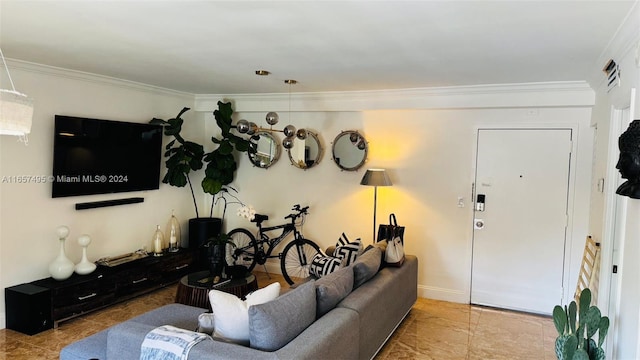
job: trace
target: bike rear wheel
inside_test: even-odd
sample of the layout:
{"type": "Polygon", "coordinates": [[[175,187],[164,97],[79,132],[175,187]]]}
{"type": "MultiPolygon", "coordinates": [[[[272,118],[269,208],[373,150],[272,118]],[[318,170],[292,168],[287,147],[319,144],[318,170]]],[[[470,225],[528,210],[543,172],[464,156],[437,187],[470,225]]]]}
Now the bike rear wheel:
{"type": "Polygon", "coordinates": [[[235,246],[235,247],[230,244],[226,244],[226,257],[225,259],[228,266],[232,266],[237,265],[245,267],[249,273],[255,267],[256,263],[257,243],[254,235],[248,230],[241,228],[237,228],[228,233],[230,240],[235,246]]]}
{"type": "Polygon", "coordinates": [[[309,276],[309,268],[315,255],[320,252],[320,247],[310,240],[306,239],[295,239],[286,246],[281,254],[281,266],[282,274],[287,282],[291,285],[298,279],[303,279],[309,276]]]}

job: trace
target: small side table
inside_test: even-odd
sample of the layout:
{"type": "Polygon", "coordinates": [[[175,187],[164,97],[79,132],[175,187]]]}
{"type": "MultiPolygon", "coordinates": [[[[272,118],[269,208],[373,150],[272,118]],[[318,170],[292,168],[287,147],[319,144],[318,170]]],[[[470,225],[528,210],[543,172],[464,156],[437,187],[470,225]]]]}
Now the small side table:
{"type": "Polygon", "coordinates": [[[229,281],[214,285],[208,271],[200,271],[182,277],[178,284],[175,301],[177,303],[203,308],[211,309],[208,295],[209,291],[213,289],[223,291],[237,296],[242,299],[249,293],[258,289],[258,284],[256,278],[252,273],[243,278],[230,279],[229,281]]]}

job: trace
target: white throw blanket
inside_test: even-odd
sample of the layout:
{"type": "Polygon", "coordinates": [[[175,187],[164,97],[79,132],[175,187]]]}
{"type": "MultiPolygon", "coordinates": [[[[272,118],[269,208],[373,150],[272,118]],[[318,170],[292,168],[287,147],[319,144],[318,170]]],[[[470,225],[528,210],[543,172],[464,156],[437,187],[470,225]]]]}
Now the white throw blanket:
{"type": "Polygon", "coordinates": [[[205,334],[182,329],[168,325],[163,325],[152,330],[146,335],[141,347],[141,353],[140,360],[186,360],[190,350],[195,344],[209,337],[205,334]]]}

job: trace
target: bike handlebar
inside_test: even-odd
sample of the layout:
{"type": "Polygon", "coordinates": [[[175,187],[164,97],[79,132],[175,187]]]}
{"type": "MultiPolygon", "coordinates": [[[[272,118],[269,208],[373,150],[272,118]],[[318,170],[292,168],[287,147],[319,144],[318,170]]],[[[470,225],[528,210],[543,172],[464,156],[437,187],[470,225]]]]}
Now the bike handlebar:
{"type": "Polygon", "coordinates": [[[295,220],[295,219],[303,214],[307,214],[308,213],[307,211],[309,208],[309,206],[308,206],[301,208],[299,204],[296,204],[292,209],[293,211],[297,211],[299,213],[295,214],[293,213],[288,215],[283,218],[288,219],[290,219],[295,220]]]}

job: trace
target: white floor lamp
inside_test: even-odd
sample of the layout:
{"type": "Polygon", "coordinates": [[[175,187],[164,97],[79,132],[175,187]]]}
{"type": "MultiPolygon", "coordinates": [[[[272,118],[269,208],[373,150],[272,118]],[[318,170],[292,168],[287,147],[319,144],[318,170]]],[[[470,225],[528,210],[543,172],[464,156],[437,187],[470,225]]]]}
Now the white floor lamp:
{"type": "Polygon", "coordinates": [[[368,169],[364,175],[360,183],[362,185],[370,186],[374,186],[374,202],[373,225],[373,244],[376,240],[376,223],[377,201],[377,186],[391,186],[392,184],[385,169],[368,169]]]}

